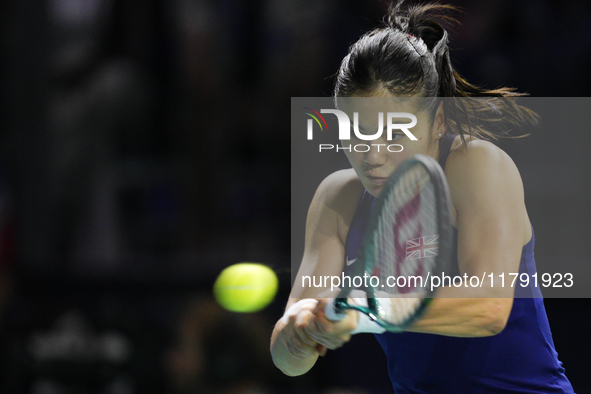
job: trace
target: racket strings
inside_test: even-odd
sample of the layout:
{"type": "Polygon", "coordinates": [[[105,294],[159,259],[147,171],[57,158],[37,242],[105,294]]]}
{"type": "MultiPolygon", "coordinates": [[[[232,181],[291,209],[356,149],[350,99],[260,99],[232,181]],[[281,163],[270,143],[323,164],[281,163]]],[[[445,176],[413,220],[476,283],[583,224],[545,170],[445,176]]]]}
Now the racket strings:
{"type": "MultiPolygon", "coordinates": [[[[423,293],[425,277],[431,266],[435,264],[435,257],[437,253],[437,220],[435,198],[435,189],[432,183],[428,172],[420,165],[416,165],[399,178],[385,200],[383,213],[378,222],[377,228],[373,236],[373,249],[376,265],[369,274],[378,276],[383,286],[380,293],[385,292],[386,296],[423,293]],[[400,278],[394,282],[392,278],[400,278]]],[[[408,302],[404,301],[401,306],[409,306],[408,302]]]]}
{"type": "MultiPolygon", "coordinates": [[[[369,282],[357,289],[364,292],[368,302],[366,309],[354,308],[368,315],[389,331],[398,332],[413,322],[424,310],[429,300],[433,296],[429,286],[428,275],[438,275],[449,264],[452,236],[449,232],[449,194],[443,172],[434,159],[423,155],[417,155],[401,165],[386,183],[372,213],[361,249],[358,255],[363,264],[357,272],[371,275],[369,282]],[[377,276],[377,283],[372,277],[377,276]]],[[[342,290],[339,296],[345,299],[355,291],[349,288],[342,290]]]]}

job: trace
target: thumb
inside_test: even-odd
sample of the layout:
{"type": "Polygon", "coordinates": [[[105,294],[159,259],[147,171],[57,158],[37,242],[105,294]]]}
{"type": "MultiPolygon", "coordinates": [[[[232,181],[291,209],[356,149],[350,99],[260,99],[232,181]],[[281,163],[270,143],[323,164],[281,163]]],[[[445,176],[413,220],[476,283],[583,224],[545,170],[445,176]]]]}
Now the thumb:
{"type": "Polygon", "coordinates": [[[326,355],[327,351],[328,350],[326,346],[319,344],[317,344],[315,348],[317,352],[318,352],[320,356],[324,357],[326,355]]]}
{"type": "Polygon", "coordinates": [[[327,303],[327,299],[319,299],[313,311],[314,314],[316,315],[320,315],[325,316],[325,315],[324,311],[327,303]]]}

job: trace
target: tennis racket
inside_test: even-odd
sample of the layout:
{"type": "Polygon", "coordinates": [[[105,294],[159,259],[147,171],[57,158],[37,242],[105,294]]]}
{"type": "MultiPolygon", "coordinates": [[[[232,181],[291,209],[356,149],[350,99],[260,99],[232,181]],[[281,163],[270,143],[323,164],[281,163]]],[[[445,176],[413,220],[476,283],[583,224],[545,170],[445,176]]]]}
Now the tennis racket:
{"type": "Polygon", "coordinates": [[[329,320],[337,321],[344,318],[346,309],[359,310],[389,332],[400,332],[418,318],[432,299],[436,290],[431,288],[430,277],[438,275],[450,267],[453,240],[449,191],[443,170],[433,158],[418,154],[402,163],[386,182],[374,206],[354,268],[348,275],[352,277],[368,275],[372,277],[363,288],[344,287],[335,299],[329,300],[324,311],[329,320]],[[362,302],[353,302],[353,297],[361,291],[367,299],[362,302]]]}

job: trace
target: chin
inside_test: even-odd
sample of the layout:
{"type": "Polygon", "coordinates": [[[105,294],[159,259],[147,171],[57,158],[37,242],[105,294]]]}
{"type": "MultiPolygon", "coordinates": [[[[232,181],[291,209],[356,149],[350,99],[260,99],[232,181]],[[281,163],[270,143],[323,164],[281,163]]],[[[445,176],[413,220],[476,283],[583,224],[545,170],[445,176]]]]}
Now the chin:
{"type": "Polygon", "coordinates": [[[377,198],[380,194],[382,190],[382,187],[369,184],[370,185],[363,185],[365,186],[365,190],[371,195],[377,198]]]}

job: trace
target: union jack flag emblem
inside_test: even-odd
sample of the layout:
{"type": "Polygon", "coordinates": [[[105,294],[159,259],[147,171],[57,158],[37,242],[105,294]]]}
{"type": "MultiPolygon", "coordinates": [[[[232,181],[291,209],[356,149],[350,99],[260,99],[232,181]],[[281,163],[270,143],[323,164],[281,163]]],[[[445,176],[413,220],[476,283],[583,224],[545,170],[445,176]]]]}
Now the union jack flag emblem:
{"type": "Polygon", "coordinates": [[[434,235],[430,236],[425,236],[406,241],[406,261],[423,258],[429,257],[433,257],[437,256],[438,252],[438,235],[434,235]]]}

